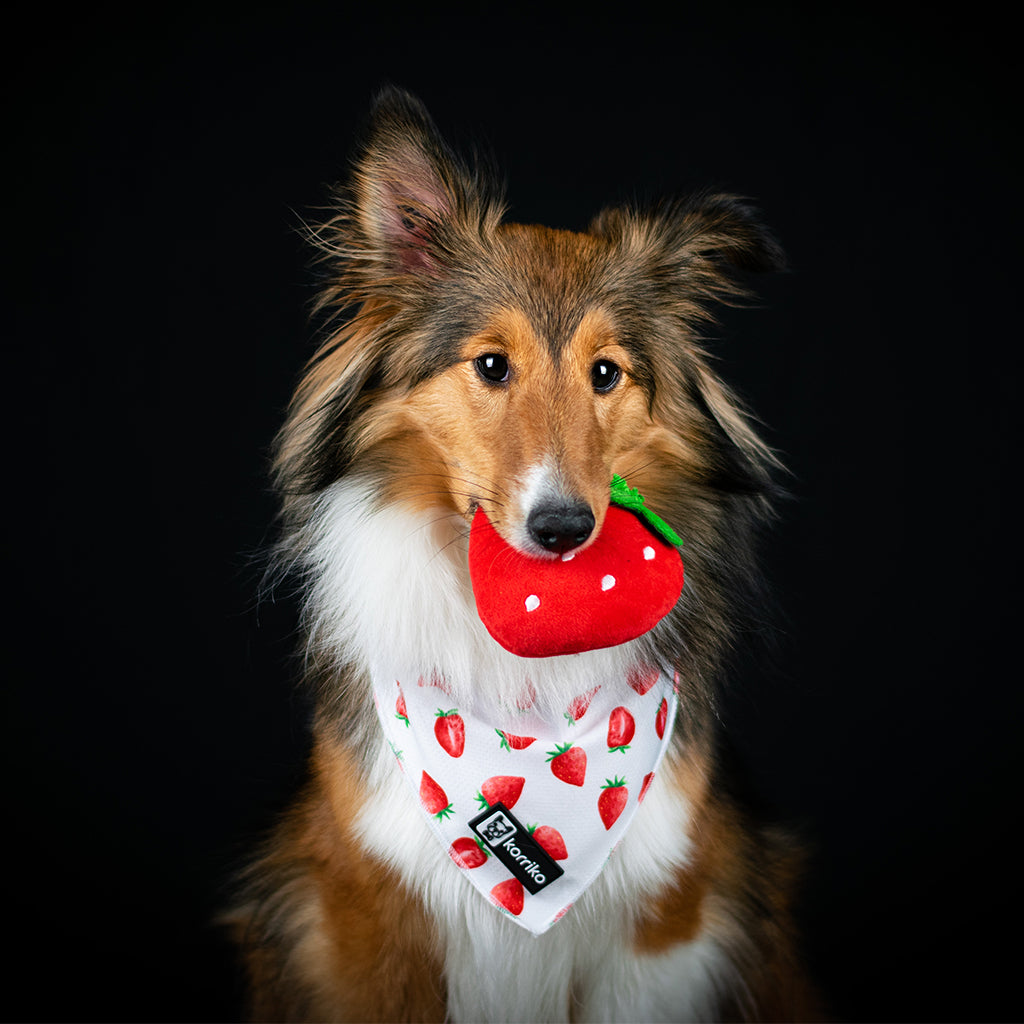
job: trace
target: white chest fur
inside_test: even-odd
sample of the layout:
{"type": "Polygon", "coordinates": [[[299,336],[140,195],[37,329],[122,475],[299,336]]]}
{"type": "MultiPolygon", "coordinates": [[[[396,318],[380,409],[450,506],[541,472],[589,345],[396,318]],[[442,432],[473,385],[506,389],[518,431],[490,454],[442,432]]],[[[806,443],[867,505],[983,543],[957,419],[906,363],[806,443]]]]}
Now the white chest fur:
{"type": "Polygon", "coordinates": [[[434,838],[388,748],[384,747],[375,772],[379,799],[365,808],[354,827],[365,849],[397,872],[407,886],[422,895],[443,936],[445,969],[451,1017],[456,1021],[679,1021],[713,1019],[715,990],[731,969],[715,938],[706,936],[657,955],[636,953],[630,942],[637,913],[657,898],[689,856],[687,802],[670,787],[653,785],[632,826],[600,876],[562,920],[541,936],[532,936],[487,902],[468,882],[434,838]]]}
{"type": "MultiPolygon", "coordinates": [[[[393,868],[409,888],[421,894],[443,937],[450,1014],[455,1021],[680,1020],[711,1018],[717,981],[730,970],[725,954],[711,935],[656,955],[635,953],[630,942],[636,917],[670,885],[691,854],[689,809],[681,793],[655,779],[631,826],[599,877],[561,920],[542,936],[532,936],[479,895],[434,837],[375,722],[378,749],[367,756],[368,784],[376,796],[352,825],[366,850],[393,868]]],[[[605,679],[621,679],[638,656],[631,645],[569,657],[522,660],[498,647],[476,616],[466,565],[463,521],[393,508],[373,510],[370,485],[347,480],[324,494],[304,540],[304,563],[313,583],[309,610],[312,642],[344,663],[362,667],[364,680],[374,675],[410,676],[428,669],[442,673],[460,704],[516,701],[529,686],[540,710],[558,715],[573,697],[605,679]]],[[[350,695],[354,704],[372,708],[368,692],[350,695]]]]}

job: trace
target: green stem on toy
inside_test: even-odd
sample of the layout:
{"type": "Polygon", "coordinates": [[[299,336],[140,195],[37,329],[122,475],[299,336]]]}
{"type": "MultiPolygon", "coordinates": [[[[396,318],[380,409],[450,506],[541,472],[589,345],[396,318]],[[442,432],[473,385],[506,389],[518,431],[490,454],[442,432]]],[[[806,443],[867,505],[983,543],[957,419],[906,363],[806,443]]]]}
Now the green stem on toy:
{"type": "Polygon", "coordinates": [[[683,541],[668,524],[652,511],[645,507],[644,498],[636,488],[630,488],[624,479],[616,473],[612,478],[611,485],[611,503],[639,514],[655,532],[667,542],[677,547],[683,545],[683,541]]]}

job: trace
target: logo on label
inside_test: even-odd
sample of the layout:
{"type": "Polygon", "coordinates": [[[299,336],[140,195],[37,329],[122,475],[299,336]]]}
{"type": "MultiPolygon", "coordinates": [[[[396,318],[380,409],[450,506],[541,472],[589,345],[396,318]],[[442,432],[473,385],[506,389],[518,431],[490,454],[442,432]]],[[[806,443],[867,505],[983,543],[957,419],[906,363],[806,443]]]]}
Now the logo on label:
{"type": "Polygon", "coordinates": [[[472,826],[487,843],[493,847],[499,842],[515,834],[518,830],[516,826],[503,811],[496,811],[488,816],[478,825],[472,826]]]}
{"type": "Polygon", "coordinates": [[[530,835],[530,834],[500,801],[475,818],[468,824],[530,893],[536,894],[564,873],[562,869],[530,835]]]}

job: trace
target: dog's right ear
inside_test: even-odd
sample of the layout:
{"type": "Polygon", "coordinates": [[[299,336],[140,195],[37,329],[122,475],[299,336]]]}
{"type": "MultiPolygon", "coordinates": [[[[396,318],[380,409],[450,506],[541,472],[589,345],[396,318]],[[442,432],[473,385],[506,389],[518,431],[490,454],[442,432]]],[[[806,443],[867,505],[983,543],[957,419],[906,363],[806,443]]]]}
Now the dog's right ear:
{"type": "Polygon", "coordinates": [[[358,151],[349,200],[356,253],[369,263],[363,269],[393,283],[395,276],[431,279],[444,276],[461,244],[494,228],[503,211],[500,195],[489,177],[466,165],[445,143],[423,104],[407,92],[392,87],[380,92],[372,109],[363,144],[358,151]]]}

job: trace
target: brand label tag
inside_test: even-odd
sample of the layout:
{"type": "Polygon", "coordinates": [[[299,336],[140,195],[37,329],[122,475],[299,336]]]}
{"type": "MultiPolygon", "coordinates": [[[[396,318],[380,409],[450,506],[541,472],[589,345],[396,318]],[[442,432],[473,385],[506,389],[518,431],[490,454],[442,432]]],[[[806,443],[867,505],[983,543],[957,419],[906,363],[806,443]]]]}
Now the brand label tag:
{"type": "Polygon", "coordinates": [[[536,894],[564,874],[563,870],[532,837],[527,829],[515,818],[504,804],[497,802],[467,823],[486,845],[523,885],[532,894],[536,894]]]}

